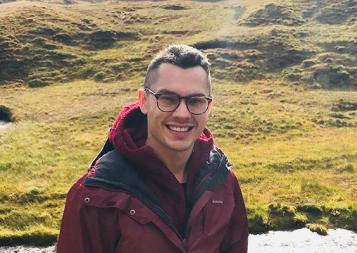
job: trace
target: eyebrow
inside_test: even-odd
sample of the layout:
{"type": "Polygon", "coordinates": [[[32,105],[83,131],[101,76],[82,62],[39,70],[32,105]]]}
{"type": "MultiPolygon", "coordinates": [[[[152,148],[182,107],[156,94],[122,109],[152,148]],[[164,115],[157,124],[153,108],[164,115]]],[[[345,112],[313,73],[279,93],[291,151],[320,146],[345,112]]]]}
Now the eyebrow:
{"type": "MultiPolygon", "coordinates": [[[[180,97],[181,96],[176,93],[172,91],[165,89],[160,89],[155,93],[164,94],[169,94],[176,95],[180,97]]],[[[186,97],[202,96],[206,97],[206,95],[202,93],[194,93],[187,96],[183,96],[186,97]]]]}

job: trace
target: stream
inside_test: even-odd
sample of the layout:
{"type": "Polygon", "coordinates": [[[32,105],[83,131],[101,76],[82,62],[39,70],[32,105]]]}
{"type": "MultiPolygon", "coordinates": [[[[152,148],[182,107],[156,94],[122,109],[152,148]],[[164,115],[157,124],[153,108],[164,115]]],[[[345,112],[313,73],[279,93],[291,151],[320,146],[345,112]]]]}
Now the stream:
{"type": "MultiPolygon", "coordinates": [[[[340,229],[329,230],[329,234],[326,236],[321,236],[305,228],[292,231],[271,231],[267,234],[253,235],[249,235],[249,252],[252,253],[357,253],[357,234],[351,231],[340,229]]],[[[55,246],[44,248],[28,247],[18,246],[16,247],[0,247],[0,253],[55,253],[55,246]]]]}
{"type": "Polygon", "coordinates": [[[3,129],[4,129],[11,125],[11,123],[3,121],[0,120],[0,130],[3,129]]]}

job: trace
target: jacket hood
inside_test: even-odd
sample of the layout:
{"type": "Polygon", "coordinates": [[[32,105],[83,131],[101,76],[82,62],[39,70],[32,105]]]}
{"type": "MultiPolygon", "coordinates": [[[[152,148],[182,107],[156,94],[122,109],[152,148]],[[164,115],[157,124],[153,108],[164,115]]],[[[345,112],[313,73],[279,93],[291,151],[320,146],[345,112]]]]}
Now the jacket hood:
{"type": "MultiPolygon", "coordinates": [[[[109,139],[115,148],[122,154],[130,160],[134,160],[137,161],[141,153],[145,153],[145,160],[150,159],[151,156],[155,157],[155,162],[158,162],[155,154],[151,147],[144,145],[147,137],[147,116],[141,112],[138,102],[126,106],[120,111],[109,133],[109,139]]],[[[193,153],[198,152],[207,160],[210,151],[213,147],[213,135],[206,127],[196,142],[193,153]]]]}
{"type": "Polygon", "coordinates": [[[118,151],[123,154],[128,154],[132,152],[138,152],[147,149],[145,142],[147,135],[147,119],[145,115],[141,113],[138,103],[134,103],[126,106],[120,111],[109,133],[109,138],[111,142],[118,151]]]}
{"type": "Polygon", "coordinates": [[[163,207],[172,218],[175,225],[180,232],[183,229],[187,213],[189,211],[188,202],[191,198],[193,190],[193,183],[195,176],[208,159],[213,148],[213,137],[210,131],[206,127],[195,143],[193,151],[186,165],[187,177],[186,188],[184,189],[183,185],[179,183],[173,174],[157,156],[152,148],[145,144],[147,136],[147,117],[140,110],[138,103],[126,105],[118,115],[109,133],[109,139],[116,150],[133,164],[143,181],[156,195],[159,199],[163,207]]]}

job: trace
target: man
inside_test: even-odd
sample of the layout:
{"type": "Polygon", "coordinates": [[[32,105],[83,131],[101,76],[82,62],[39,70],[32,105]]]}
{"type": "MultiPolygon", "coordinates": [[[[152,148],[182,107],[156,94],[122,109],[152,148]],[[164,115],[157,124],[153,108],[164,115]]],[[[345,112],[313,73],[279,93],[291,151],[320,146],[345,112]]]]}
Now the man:
{"type": "Polygon", "coordinates": [[[89,171],[72,187],[68,194],[57,249],[58,253],[134,253],[138,252],[155,253],[187,252],[198,253],[222,252],[237,253],[247,252],[248,231],[246,214],[243,199],[237,180],[231,170],[231,166],[224,154],[213,144],[213,137],[209,130],[205,127],[212,104],[210,72],[207,58],[199,50],[183,45],[173,45],[162,51],[149,65],[143,89],[138,90],[138,103],[127,106],[120,112],[109,133],[109,137],[104,147],[92,164],[89,171]]]}

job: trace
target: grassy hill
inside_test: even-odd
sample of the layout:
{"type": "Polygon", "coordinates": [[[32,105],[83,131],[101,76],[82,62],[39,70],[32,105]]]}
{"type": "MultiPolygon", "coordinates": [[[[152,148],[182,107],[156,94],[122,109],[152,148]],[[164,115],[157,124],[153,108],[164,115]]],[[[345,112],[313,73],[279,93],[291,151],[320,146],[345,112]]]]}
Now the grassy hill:
{"type": "Polygon", "coordinates": [[[217,144],[226,152],[235,166],[235,171],[240,180],[248,210],[251,232],[255,233],[279,229],[292,229],[306,226],[313,230],[338,227],[357,231],[357,45],[357,2],[353,0],[331,1],[264,1],[260,0],[222,1],[57,1],[19,1],[0,4],[0,120],[13,121],[8,127],[0,130],[0,245],[21,244],[50,244],[56,241],[66,193],[75,180],[86,171],[88,165],[100,148],[117,113],[124,104],[135,101],[137,88],[142,85],[147,64],[160,49],[171,43],[183,43],[195,46],[208,55],[212,64],[215,106],[208,125],[215,135],[217,144]]]}

